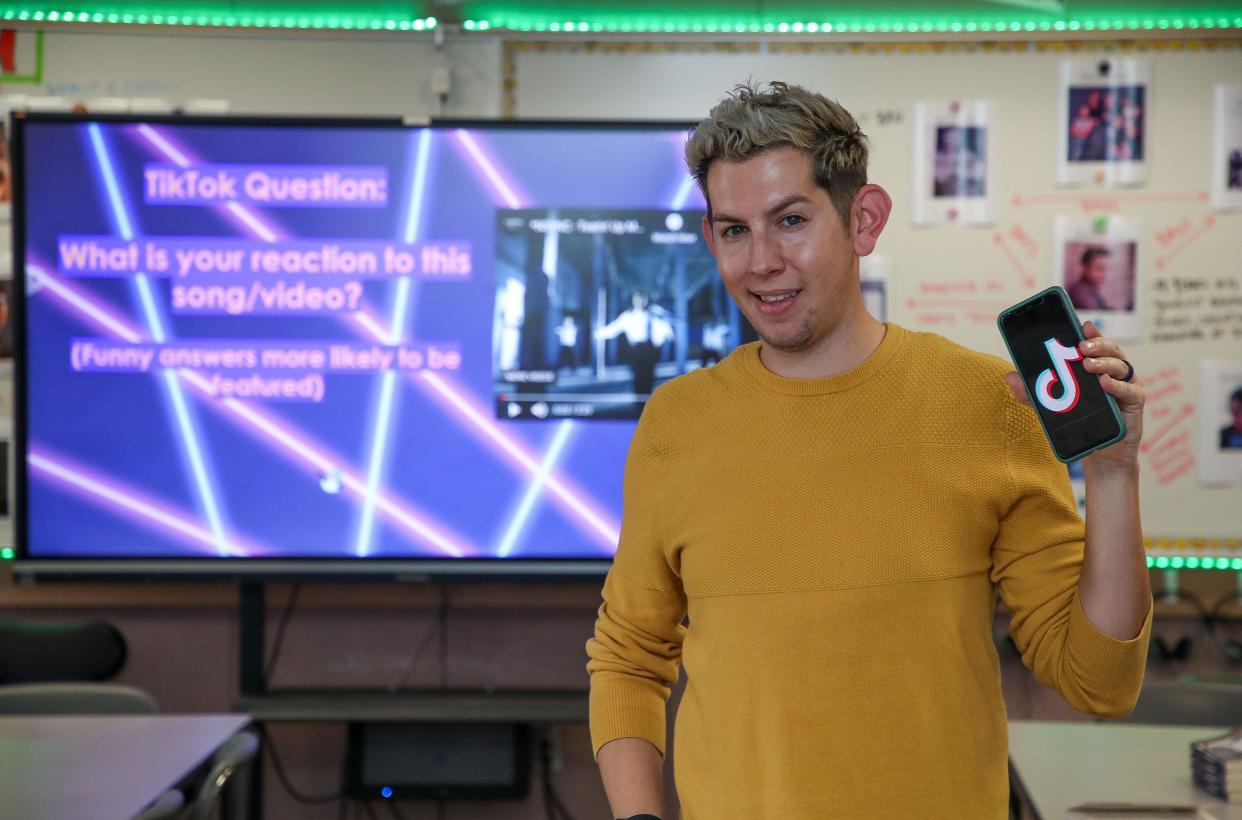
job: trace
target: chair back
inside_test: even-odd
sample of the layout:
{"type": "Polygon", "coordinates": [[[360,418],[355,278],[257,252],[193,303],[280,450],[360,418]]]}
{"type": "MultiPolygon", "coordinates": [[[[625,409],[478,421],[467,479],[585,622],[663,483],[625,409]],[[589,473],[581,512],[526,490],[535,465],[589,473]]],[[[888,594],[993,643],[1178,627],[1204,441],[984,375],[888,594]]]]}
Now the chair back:
{"type": "Polygon", "coordinates": [[[28,715],[153,714],[159,711],[158,704],[151,695],[138,688],[117,684],[72,682],[66,683],[21,684],[0,685],[0,715],[28,715]]]}
{"type": "Polygon", "coordinates": [[[4,618],[0,623],[0,684],[13,684],[58,681],[97,681],[112,677],[123,667],[127,656],[126,642],[118,629],[106,621],[89,620],[52,624],[42,624],[4,618]]]}
{"type": "Polygon", "coordinates": [[[1242,683],[1167,681],[1148,681],[1143,686],[1134,710],[1123,720],[1130,723],[1200,726],[1242,726],[1242,683]]]}

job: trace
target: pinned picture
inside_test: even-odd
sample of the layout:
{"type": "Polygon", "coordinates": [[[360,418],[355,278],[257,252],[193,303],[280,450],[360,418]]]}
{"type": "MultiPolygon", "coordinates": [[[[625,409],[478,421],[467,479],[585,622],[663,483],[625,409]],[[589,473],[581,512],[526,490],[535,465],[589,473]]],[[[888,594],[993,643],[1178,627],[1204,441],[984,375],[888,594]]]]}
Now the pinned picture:
{"type": "Polygon", "coordinates": [[[1117,216],[1097,218],[1058,216],[1054,224],[1054,247],[1059,250],[1055,255],[1053,282],[1064,287],[1080,319],[1093,321],[1103,334],[1117,340],[1132,341],[1140,339],[1142,334],[1140,315],[1140,229],[1136,220],[1117,216]]]}
{"type": "Polygon", "coordinates": [[[972,225],[989,225],[995,221],[995,147],[990,140],[994,115],[992,104],[982,101],[953,101],[945,103],[921,102],[916,107],[914,121],[914,168],[915,190],[912,219],[914,224],[924,226],[949,224],[972,225]]]}
{"type": "Polygon", "coordinates": [[[877,253],[873,253],[860,259],[860,284],[864,303],[869,313],[880,322],[888,321],[887,306],[887,292],[890,263],[888,257],[877,253]]]}
{"type": "Polygon", "coordinates": [[[1198,411],[1197,473],[1199,481],[1206,485],[1224,486],[1242,483],[1242,359],[1204,359],[1200,366],[1200,393],[1198,411]]]}
{"type": "Polygon", "coordinates": [[[1213,149],[1211,154],[1212,206],[1218,210],[1242,210],[1242,86],[1231,86],[1217,85],[1214,90],[1214,114],[1213,149]]]}
{"type": "Polygon", "coordinates": [[[1146,126],[1150,109],[1150,65],[1145,59],[1105,57],[1097,60],[1068,60],[1062,61],[1058,127],[1058,184],[1066,186],[1094,185],[1109,186],[1141,185],[1146,182],[1149,151],[1146,126]]]}

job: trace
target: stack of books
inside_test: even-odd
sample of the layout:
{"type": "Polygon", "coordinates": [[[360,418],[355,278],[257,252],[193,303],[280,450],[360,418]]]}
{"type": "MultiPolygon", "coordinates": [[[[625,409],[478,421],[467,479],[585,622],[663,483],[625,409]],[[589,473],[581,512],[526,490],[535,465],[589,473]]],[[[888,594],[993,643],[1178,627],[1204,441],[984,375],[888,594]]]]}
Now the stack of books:
{"type": "Polygon", "coordinates": [[[1242,726],[1227,734],[1191,743],[1192,778],[1196,786],[1213,795],[1230,803],[1242,803],[1242,726]]]}

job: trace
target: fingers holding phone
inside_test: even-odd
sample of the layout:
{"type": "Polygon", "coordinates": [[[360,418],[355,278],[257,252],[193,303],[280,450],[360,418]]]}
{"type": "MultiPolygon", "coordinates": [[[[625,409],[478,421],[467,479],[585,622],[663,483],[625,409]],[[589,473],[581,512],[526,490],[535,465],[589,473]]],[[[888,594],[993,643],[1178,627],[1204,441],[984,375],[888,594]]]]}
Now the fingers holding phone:
{"type": "Polygon", "coordinates": [[[1091,458],[1094,462],[1111,461],[1132,461],[1137,459],[1142,431],[1142,419],[1145,397],[1141,381],[1120,346],[1115,342],[1103,336],[1093,322],[1089,321],[1082,325],[1084,340],[1077,346],[1083,356],[1083,366],[1086,371],[1098,375],[1102,389],[1114,398],[1125,423],[1126,435],[1117,445],[1096,454],[1102,458],[1091,458]]]}

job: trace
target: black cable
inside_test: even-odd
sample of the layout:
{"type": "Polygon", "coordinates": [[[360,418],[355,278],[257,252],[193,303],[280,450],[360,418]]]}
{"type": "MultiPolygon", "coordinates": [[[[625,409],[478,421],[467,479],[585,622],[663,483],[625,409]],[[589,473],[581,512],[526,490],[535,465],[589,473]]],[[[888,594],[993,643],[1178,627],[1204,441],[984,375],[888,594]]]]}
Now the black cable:
{"type": "Polygon", "coordinates": [[[447,623],[449,608],[449,601],[447,589],[444,585],[439,585],[438,625],[439,641],[439,656],[438,660],[439,680],[439,685],[441,689],[447,688],[448,672],[448,644],[447,623]]]}
{"type": "Polygon", "coordinates": [[[398,809],[395,803],[391,801],[386,801],[389,812],[395,820],[404,820],[403,816],[398,809]]]}
{"type": "Polygon", "coordinates": [[[542,788],[544,801],[544,807],[548,820],[575,820],[559,796],[553,783],[551,769],[551,742],[546,737],[540,741],[540,756],[542,788]]]}
{"type": "Polygon", "coordinates": [[[408,664],[401,677],[390,691],[397,691],[402,690],[419,667],[421,659],[433,640],[443,631],[442,613],[438,611],[436,619],[427,630],[420,644],[411,655],[408,664]]]}
{"type": "Polygon", "coordinates": [[[379,820],[371,803],[369,800],[362,800],[361,803],[367,816],[371,820],[379,820]]]}
{"type": "Polygon", "coordinates": [[[293,786],[281,761],[278,756],[275,744],[270,734],[262,724],[257,724],[262,741],[262,746],[267,752],[271,760],[273,770],[284,789],[295,801],[309,805],[322,805],[344,799],[343,790],[329,795],[306,795],[293,786]]]}
{"type": "Polygon", "coordinates": [[[264,667],[263,680],[265,684],[270,680],[280,655],[289,621],[298,601],[301,589],[301,583],[295,583],[291,590],[289,598],[279,620],[271,651],[264,667]]]}

